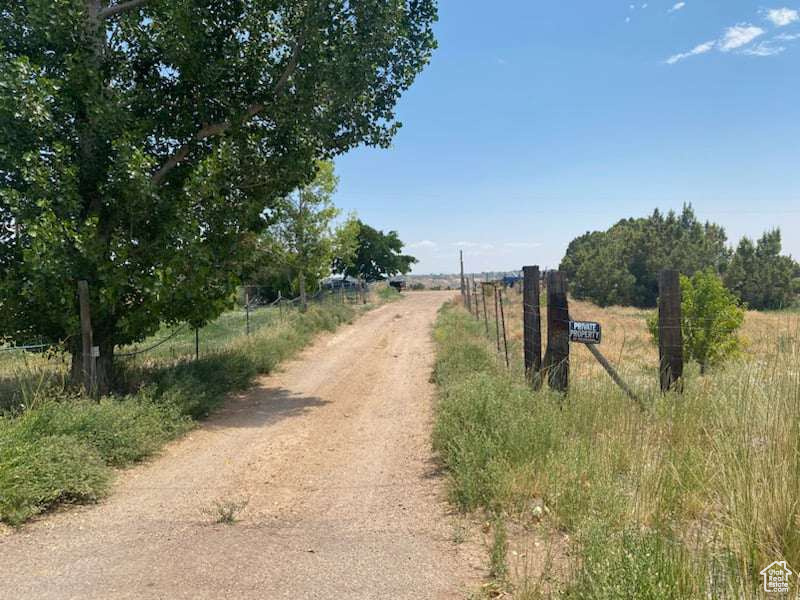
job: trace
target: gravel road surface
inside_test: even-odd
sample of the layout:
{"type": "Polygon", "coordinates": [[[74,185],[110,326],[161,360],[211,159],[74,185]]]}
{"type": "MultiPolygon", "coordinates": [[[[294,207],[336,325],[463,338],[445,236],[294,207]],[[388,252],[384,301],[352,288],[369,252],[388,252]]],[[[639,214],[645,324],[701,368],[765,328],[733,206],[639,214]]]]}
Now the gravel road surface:
{"type": "Polygon", "coordinates": [[[450,514],[430,444],[434,388],[429,382],[434,355],[430,332],[437,310],[453,293],[419,292],[374,310],[332,334],[322,336],[296,359],[246,393],[230,399],[226,407],[190,435],[168,447],[158,459],[121,473],[111,496],[99,505],[73,508],[49,514],[17,532],[0,532],[0,598],[7,599],[307,599],[430,599],[466,597],[483,575],[481,551],[476,543],[454,543],[454,515],[450,514]],[[247,503],[234,525],[217,524],[215,503],[247,503]]]}

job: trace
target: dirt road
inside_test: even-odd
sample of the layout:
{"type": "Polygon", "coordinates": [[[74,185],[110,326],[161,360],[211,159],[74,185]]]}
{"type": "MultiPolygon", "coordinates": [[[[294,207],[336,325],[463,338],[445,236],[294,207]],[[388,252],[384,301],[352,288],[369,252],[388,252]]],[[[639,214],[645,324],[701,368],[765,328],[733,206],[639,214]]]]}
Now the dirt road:
{"type": "Polygon", "coordinates": [[[111,497],[97,506],[82,507],[49,515],[19,532],[0,536],[0,598],[17,599],[222,599],[410,599],[463,598],[480,575],[481,559],[468,545],[453,543],[453,518],[448,511],[430,447],[433,390],[429,380],[433,357],[430,328],[438,308],[450,295],[444,293],[409,293],[405,299],[376,309],[334,334],[324,336],[276,375],[263,378],[255,389],[230,401],[227,407],[190,436],[170,446],[161,458],[121,474],[111,497]],[[213,513],[215,501],[244,501],[248,502],[235,525],[217,524],[213,513]]]}

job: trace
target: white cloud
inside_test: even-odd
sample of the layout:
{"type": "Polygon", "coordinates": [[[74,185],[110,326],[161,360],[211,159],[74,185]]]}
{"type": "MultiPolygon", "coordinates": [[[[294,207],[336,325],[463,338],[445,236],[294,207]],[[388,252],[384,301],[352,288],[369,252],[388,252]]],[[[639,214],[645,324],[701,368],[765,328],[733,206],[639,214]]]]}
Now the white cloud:
{"type": "Polygon", "coordinates": [[[439,246],[436,242],[429,240],[423,240],[421,241],[415,242],[408,245],[408,247],[412,249],[425,248],[435,248],[439,246]]]}
{"type": "Polygon", "coordinates": [[[756,43],[752,46],[743,50],[742,53],[751,56],[766,57],[778,55],[785,51],[785,47],[776,44],[770,41],[756,43]]]}
{"type": "Polygon", "coordinates": [[[680,61],[693,56],[704,54],[712,50],[716,45],[716,41],[710,41],[698,45],[688,52],[676,54],[670,57],[666,61],[666,63],[672,65],[677,63],[680,61]]]}
{"type": "Polygon", "coordinates": [[[681,1],[674,4],[668,11],[668,13],[673,13],[678,11],[682,9],[686,6],[686,2],[681,1]]]}
{"type": "Polygon", "coordinates": [[[782,33],[775,36],[774,40],[785,41],[794,41],[800,39],[800,33],[790,34],[786,33],[782,33]]]}
{"type": "Polygon", "coordinates": [[[541,247],[543,243],[535,242],[507,242],[502,245],[508,248],[534,248],[541,247]]]}
{"type": "Polygon", "coordinates": [[[800,11],[788,8],[780,8],[776,9],[771,9],[766,12],[766,18],[776,26],[781,27],[787,26],[800,20],[800,11]]]}
{"type": "Polygon", "coordinates": [[[482,242],[461,241],[451,244],[454,246],[465,248],[473,248],[487,250],[494,248],[494,244],[482,242]]]}
{"type": "Polygon", "coordinates": [[[719,49],[724,52],[728,52],[742,47],[750,43],[757,38],[765,33],[765,30],[759,27],[748,24],[741,24],[728,28],[723,37],[719,42],[719,49]]]}

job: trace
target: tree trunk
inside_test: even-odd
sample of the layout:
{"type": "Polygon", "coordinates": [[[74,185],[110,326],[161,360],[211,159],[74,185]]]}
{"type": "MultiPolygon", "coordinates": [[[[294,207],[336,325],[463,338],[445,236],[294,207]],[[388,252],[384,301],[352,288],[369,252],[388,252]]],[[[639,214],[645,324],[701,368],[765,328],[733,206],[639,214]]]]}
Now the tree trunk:
{"type": "Polygon", "coordinates": [[[307,297],[305,283],[305,276],[301,273],[299,277],[299,289],[300,297],[301,309],[304,313],[307,309],[307,297]]]}
{"type": "Polygon", "coordinates": [[[71,359],[71,364],[69,380],[69,386],[77,390],[83,386],[83,358],[81,349],[79,343],[76,347],[74,343],[70,351],[71,359]]]}
{"type": "MultiPolygon", "coordinates": [[[[100,352],[100,357],[96,359],[96,394],[101,396],[106,395],[111,391],[114,373],[114,345],[105,341],[96,341],[94,345],[99,346],[100,352]]],[[[71,356],[71,364],[69,380],[70,387],[77,389],[83,389],[84,383],[83,354],[79,344],[77,346],[73,346],[70,352],[71,356]]]]}
{"type": "Polygon", "coordinates": [[[103,339],[99,344],[100,356],[96,360],[97,393],[101,396],[106,395],[110,392],[113,381],[114,353],[114,344],[103,339]]]}

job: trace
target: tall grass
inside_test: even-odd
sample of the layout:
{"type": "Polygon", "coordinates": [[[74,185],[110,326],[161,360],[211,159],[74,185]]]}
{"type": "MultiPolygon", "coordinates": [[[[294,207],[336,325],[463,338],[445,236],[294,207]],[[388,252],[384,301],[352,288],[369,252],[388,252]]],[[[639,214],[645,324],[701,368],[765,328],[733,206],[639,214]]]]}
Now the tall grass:
{"type": "MultiPolygon", "coordinates": [[[[758,339],[750,345],[768,351],[748,354],[701,377],[691,368],[685,394],[663,396],[657,392],[657,364],[645,336],[644,313],[613,308],[608,315],[588,306],[578,307],[608,324],[622,310],[642,328],[628,327],[626,348],[642,348],[642,354],[608,351],[645,398],[646,410],[640,411],[590,360],[585,350],[573,347],[573,373],[570,392],[566,399],[546,391],[535,393],[527,387],[518,369],[506,372],[480,325],[461,309],[449,306],[440,315],[435,332],[438,350],[435,378],[441,389],[434,444],[452,473],[451,498],[464,510],[482,509],[569,537],[572,549],[568,574],[537,592],[579,598],[737,598],[758,596],[759,571],[776,559],[800,566],[800,355],[795,341],[758,339]]],[[[512,350],[517,364],[520,360],[517,345],[512,350]]]]}
{"type": "Polygon", "coordinates": [[[228,393],[247,388],[258,374],[269,373],[282,361],[297,353],[320,331],[332,331],[340,324],[351,320],[357,311],[348,305],[332,304],[312,307],[305,313],[295,313],[269,327],[263,327],[250,336],[241,335],[197,361],[130,366],[123,372],[132,393],[122,396],[104,398],[97,402],[70,395],[50,385],[21,390],[23,408],[0,418],[0,520],[15,526],[59,502],[92,502],[107,493],[113,474],[112,467],[122,467],[154,455],[167,442],[191,428],[195,419],[206,416],[222,403],[228,393]]]}

